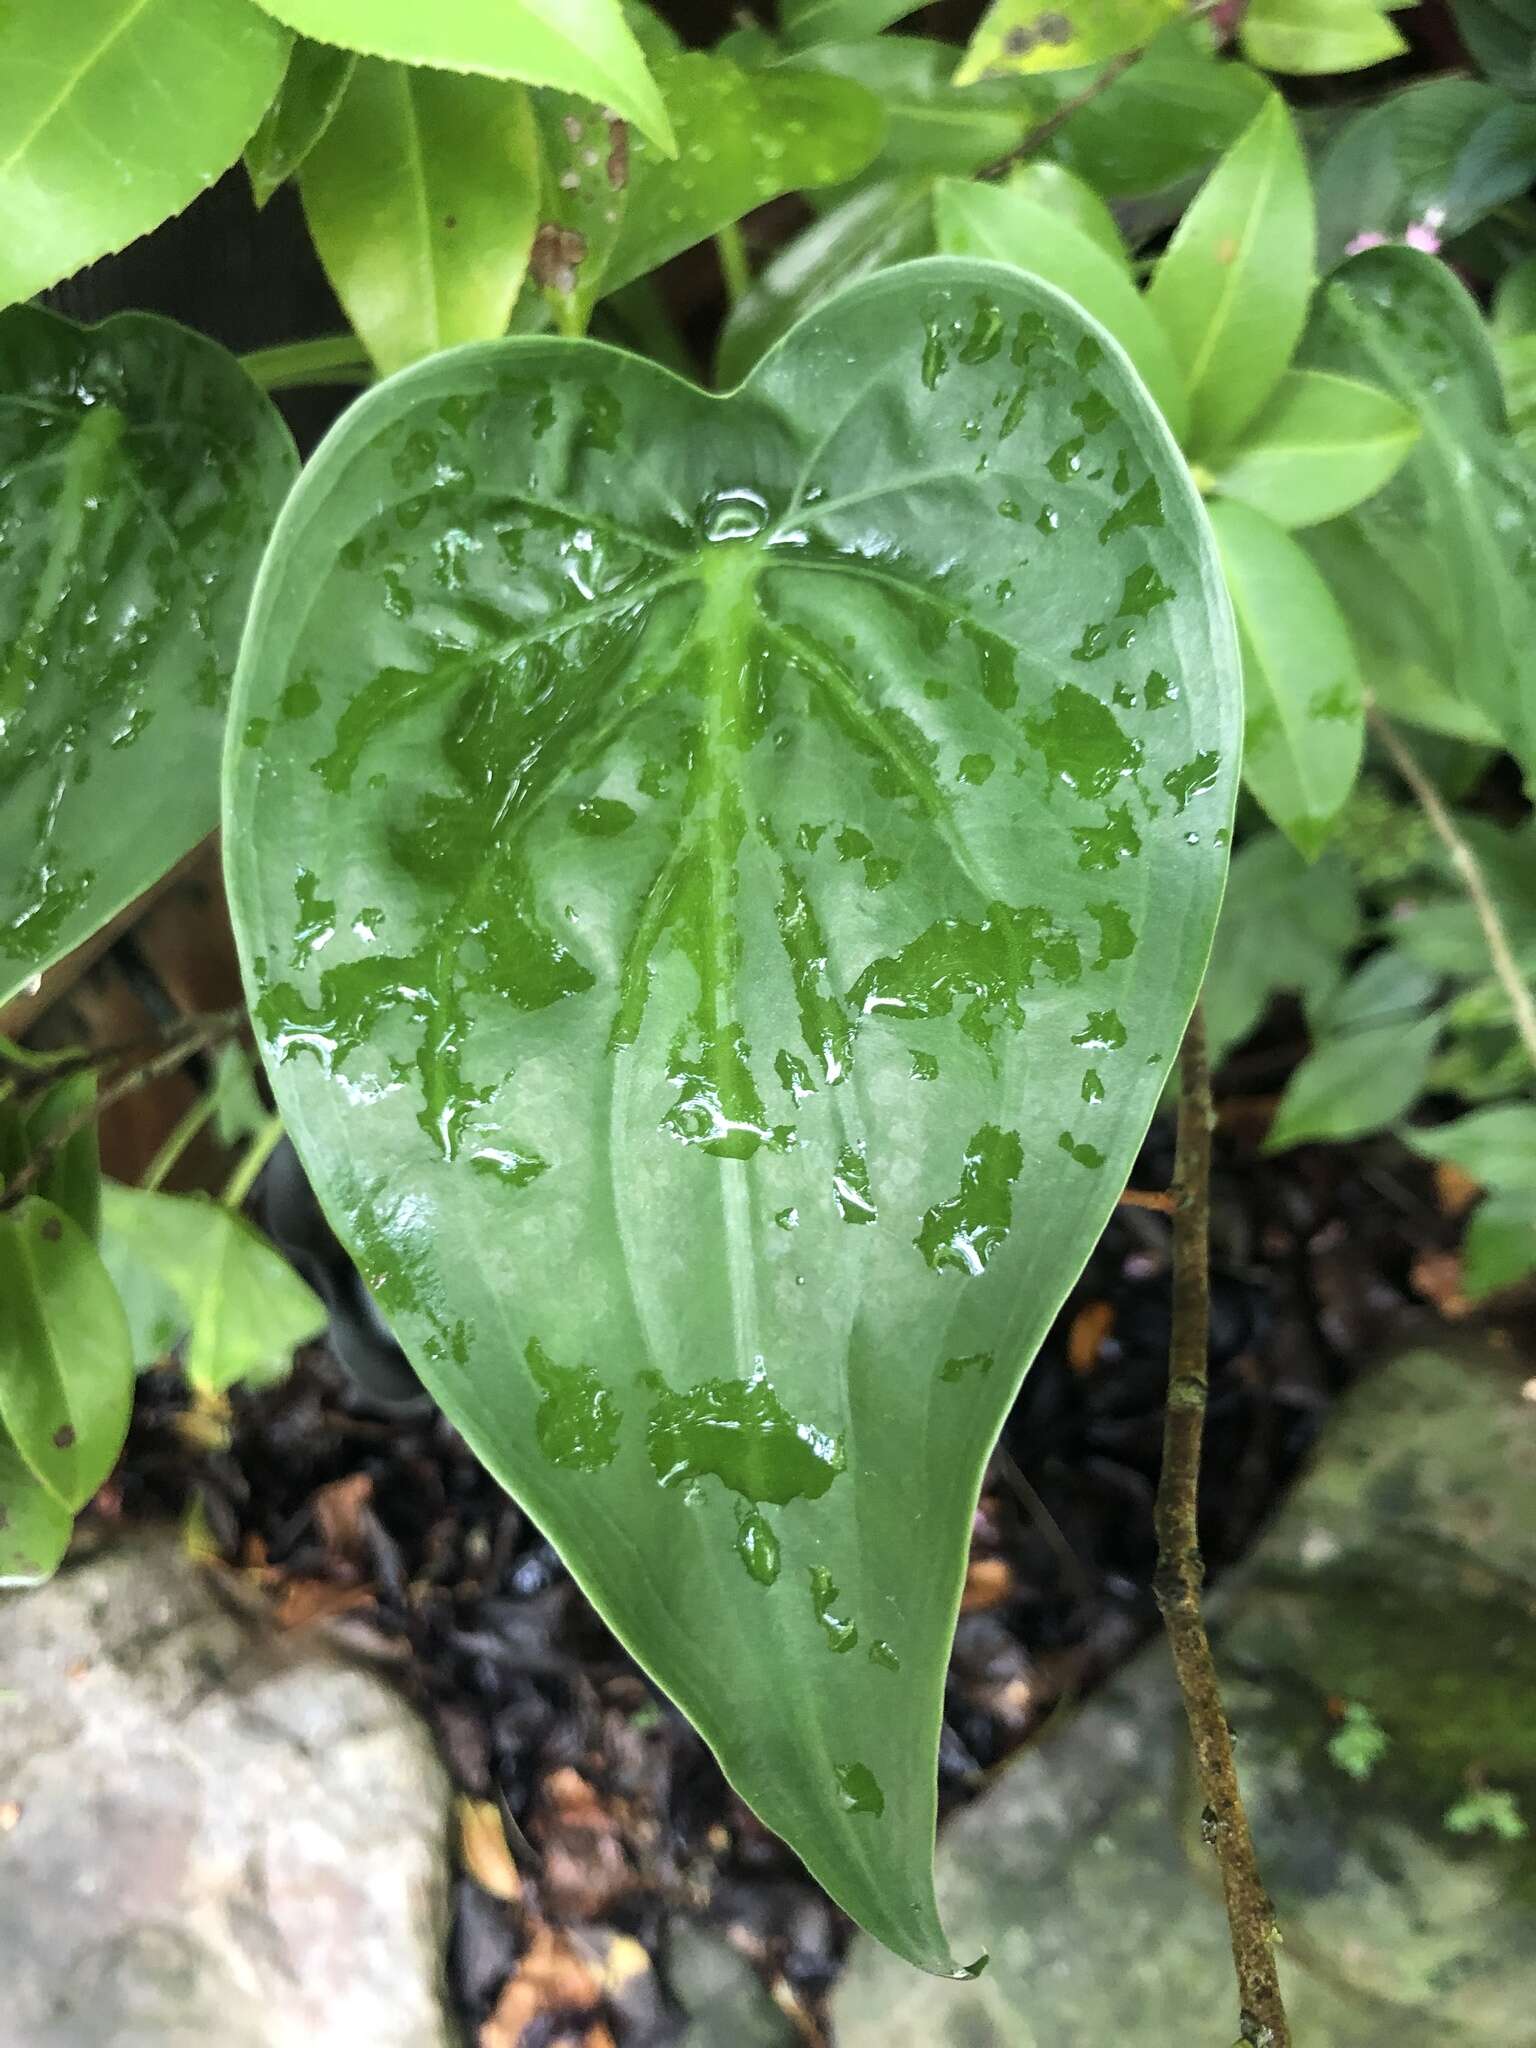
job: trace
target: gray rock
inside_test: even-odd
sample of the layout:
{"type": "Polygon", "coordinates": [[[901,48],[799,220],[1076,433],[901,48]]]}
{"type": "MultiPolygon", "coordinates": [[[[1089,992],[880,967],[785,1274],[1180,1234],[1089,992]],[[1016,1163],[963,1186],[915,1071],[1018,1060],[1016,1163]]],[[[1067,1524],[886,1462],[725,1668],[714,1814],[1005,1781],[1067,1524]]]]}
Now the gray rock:
{"type": "Polygon", "coordinates": [[[446,2048],[453,2039],[439,1985],[447,1909],[446,1780],[421,1723],[379,1678],[323,1652],[272,1641],[227,1610],[208,1581],[168,1538],[112,1549],[39,1590],[0,1601],[0,1801],[11,1824],[0,1842],[0,2048],[411,2048],[446,2048]]]}
{"type": "MultiPolygon", "coordinates": [[[[1536,1747],[1536,1410],[1509,1360],[1422,1352],[1401,1359],[1358,1389],[1335,1419],[1316,1466],[1216,1606],[1213,1633],[1249,1809],[1285,1939],[1282,1967],[1296,2038],[1308,2048],[1500,2048],[1536,2037],[1536,1831],[1536,1747]],[[1480,1786],[1507,1794],[1505,1839],[1490,1825],[1458,1833],[1445,1819],[1480,1786]],[[1350,1705],[1386,1738],[1380,1754],[1339,1760],[1340,1714],[1350,1705]]],[[[1182,1718],[1161,1642],[1071,1720],[1051,1726],[945,1834],[940,1849],[940,1906],[959,1947],[988,1946],[993,1965],[973,1986],[936,1983],[861,1941],[835,2001],[839,2048],[1228,2048],[1237,2028],[1230,1958],[1211,1854],[1202,1842],[1182,1718]]]]}

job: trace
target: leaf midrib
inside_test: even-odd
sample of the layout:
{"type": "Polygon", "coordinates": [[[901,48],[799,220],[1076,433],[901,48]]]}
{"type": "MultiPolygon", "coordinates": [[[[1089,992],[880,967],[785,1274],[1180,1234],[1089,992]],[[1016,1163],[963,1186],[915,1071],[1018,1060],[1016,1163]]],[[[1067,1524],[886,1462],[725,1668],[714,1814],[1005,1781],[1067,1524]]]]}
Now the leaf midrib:
{"type": "Polygon", "coordinates": [[[126,13],[89,53],[82,64],[65,81],[62,87],[33,125],[22,137],[9,156],[0,161],[0,177],[8,172],[26,155],[38,138],[63,109],[82,82],[156,0],[135,0],[126,13]]]}

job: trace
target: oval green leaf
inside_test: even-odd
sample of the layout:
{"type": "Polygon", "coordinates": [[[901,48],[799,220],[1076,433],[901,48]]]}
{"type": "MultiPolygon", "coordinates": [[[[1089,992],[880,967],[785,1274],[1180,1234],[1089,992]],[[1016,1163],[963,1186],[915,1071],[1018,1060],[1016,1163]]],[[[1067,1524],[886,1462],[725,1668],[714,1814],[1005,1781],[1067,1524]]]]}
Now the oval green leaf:
{"type": "Polygon", "coordinates": [[[1305,528],[1334,518],[1378,492],[1405,461],[1421,431],[1412,409],[1373,385],[1322,371],[1288,370],[1271,398],[1231,454],[1213,466],[1212,485],[1220,494],[1244,503],[1287,529],[1305,528]]]}
{"type": "Polygon", "coordinates": [[[267,12],[309,38],[403,64],[516,80],[579,94],[634,122],[664,150],[672,149],[672,134],[665,106],[619,0],[260,0],[267,12]]]}
{"type": "Polygon", "coordinates": [[[114,1287],[90,1239],[65,1212],[39,1196],[28,1196],[0,1216],[0,1428],[41,1485],[67,1510],[79,1511],[111,1471],[126,1436],[135,1378],[128,1327],[114,1287]]]}
{"type": "Polygon", "coordinates": [[[298,38],[294,43],[281,88],[243,153],[255,204],[260,209],[297,170],[331,122],[346,91],[357,61],[355,53],[334,46],[298,38]]]}
{"type": "Polygon", "coordinates": [[[217,766],[230,673],[258,558],[298,463],[277,411],[220,347],[158,318],[128,313],[89,330],[33,308],[0,314],[0,1003],[155,881],[217,824],[217,766]]]}
{"type": "Polygon", "coordinates": [[[1279,94],[1272,94],[1253,122],[1216,167],[1177,227],[1147,291],[1149,303],[1170,336],[1189,387],[1192,413],[1191,448],[1197,456],[1218,450],[1246,426],[1277,387],[1303,330],[1315,275],[1315,219],[1308,171],[1289,112],[1279,94]]]}
{"type": "Polygon", "coordinates": [[[35,1586],[50,1577],[66,1554],[73,1526],[73,1515],[38,1481],[4,1430],[0,1426],[0,1590],[17,1590],[35,1586]]]}
{"type": "Polygon", "coordinates": [[[0,249],[0,305],[23,300],[153,229],[181,210],[237,160],[281,83],[290,40],[249,0],[73,0],[61,8],[47,0],[13,0],[0,13],[0,249]]]}
{"type": "Polygon", "coordinates": [[[1326,583],[1298,544],[1280,527],[1245,505],[1217,499],[1210,511],[1239,627],[1246,707],[1243,768],[1244,783],[1306,858],[1319,853],[1358,773],[1364,738],[1363,685],[1348,628],[1326,583]]]}
{"type": "Polygon", "coordinates": [[[1241,19],[1239,34],[1244,55],[1260,69],[1295,75],[1322,75],[1362,69],[1403,54],[1408,46],[1389,18],[1383,0],[1251,0],[1241,19]]]}
{"type": "Polygon", "coordinates": [[[253,1009],[286,1123],[331,1217],[421,1373],[478,1453],[546,1529],[618,1635],[696,1722],[742,1793],[847,1908],[905,1957],[948,1971],[930,1875],[942,1685],[982,1466],[1021,1374],[1110,1211],[1167,1073],[1207,957],[1226,856],[1240,722],[1236,645],[1205,519],[1168,433],[1115,344],[1056,292],[999,266],[935,259],[868,279],[802,323],[724,399],[600,344],[521,339],[459,352],[392,380],[355,406],[316,455],[276,534],[250,622],[227,764],[228,880],[253,1009]]]}
{"type": "Polygon", "coordinates": [[[528,92],[515,82],[408,67],[366,57],[358,63],[339,108],[301,166],[300,189],[312,239],[347,315],[384,373],[448,346],[504,333],[528,267],[538,220],[540,179],[538,139],[528,92]]]}
{"type": "Polygon", "coordinates": [[[1067,214],[1040,203],[1028,190],[947,179],[937,185],[934,204],[939,247],[944,253],[1003,261],[1039,277],[1070,296],[1112,333],[1141,374],[1176,438],[1182,438],[1188,424],[1188,395],[1168,337],[1135,284],[1123,246],[1112,253],[1067,214]]]}
{"type": "Polygon", "coordinates": [[[1096,65],[1145,43],[1185,12],[1184,0],[1047,0],[993,0],[973,35],[955,75],[955,84],[962,87],[993,74],[1052,72],[1096,65]]]}

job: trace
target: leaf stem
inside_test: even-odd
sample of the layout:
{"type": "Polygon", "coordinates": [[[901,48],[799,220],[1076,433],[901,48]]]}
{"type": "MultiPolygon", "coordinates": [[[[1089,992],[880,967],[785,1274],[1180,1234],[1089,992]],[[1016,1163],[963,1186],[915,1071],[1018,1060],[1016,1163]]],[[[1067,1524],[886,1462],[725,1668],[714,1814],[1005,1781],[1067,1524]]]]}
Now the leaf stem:
{"type": "Polygon", "coordinates": [[[235,1213],[239,1211],[261,1171],[285,1133],[281,1114],[273,1112],[263,1123],[230,1176],[219,1198],[221,1206],[235,1213]]]}
{"type": "Polygon", "coordinates": [[[204,1089],[178,1120],[154,1155],[142,1178],[142,1187],[149,1192],[157,1190],[180,1159],[192,1141],[212,1116],[215,1106],[215,1098],[212,1089],[204,1089]]]}
{"type": "MultiPolygon", "coordinates": [[[[1082,88],[1034,125],[1010,150],[973,174],[980,181],[996,181],[1045,145],[1081,111],[1114,85],[1146,55],[1154,37],[1108,60],[1100,71],[1082,88]]],[[[1195,22],[1216,11],[1223,0],[1193,0],[1182,17],[1187,22],[1195,22]]]]}
{"type": "Polygon", "coordinates": [[[1163,1616],[1192,1742],[1204,1811],[1204,1830],[1218,1861],[1239,1991],[1241,2041],[1256,2048],[1290,2048],[1291,2037],[1278,1981],[1273,1910],[1262,1883],[1234,1764],[1232,1744],[1200,1602],[1204,1570],[1198,1542],[1197,1498],[1208,1383],[1210,1166],[1213,1108],[1203,1014],[1197,1004],[1183,1042],[1175,1183],[1179,1198],[1173,1225],[1173,1318],[1162,1466],[1154,1513],[1159,1556],[1153,1587],[1163,1616]]]}
{"type": "Polygon", "coordinates": [[[1432,781],[1395,727],[1373,702],[1366,705],[1370,726],[1397,772],[1415,798],[1444,848],[1473,906],[1496,977],[1509,1000],[1519,1036],[1529,1059],[1536,1067],[1536,1000],[1522,975],[1500,913],[1480,863],[1432,781]]]}
{"type": "Polygon", "coordinates": [[[308,386],[348,386],[373,382],[374,368],[366,348],[354,334],[342,334],[267,348],[243,355],[239,360],[248,375],[268,394],[292,388],[308,386]]]}
{"type": "Polygon", "coordinates": [[[750,289],[752,282],[751,270],[739,222],[733,222],[716,232],[714,239],[728,307],[734,308],[750,289]]]}

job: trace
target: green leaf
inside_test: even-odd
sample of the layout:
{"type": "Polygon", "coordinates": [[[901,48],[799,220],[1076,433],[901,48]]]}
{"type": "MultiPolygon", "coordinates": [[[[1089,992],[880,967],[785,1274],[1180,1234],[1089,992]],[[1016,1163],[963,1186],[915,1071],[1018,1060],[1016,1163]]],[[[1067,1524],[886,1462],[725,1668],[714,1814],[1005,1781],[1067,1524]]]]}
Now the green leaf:
{"type": "Polygon", "coordinates": [[[476,1451],[529,1509],[625,1642],[696,1722],[738,1788],[845,1906],[909,1959],[949,1969],[930,1876],[942,1686],[980,1470],[1025,1365],[1111,1209],[1159,1091],[1204,965],[1223,871],[1238,739],[1237,654],[1205,522],[1171,440],[1113,343],[1051,289],[1000,267],[938,258],[868,279],[798,325],[727,399],[708,397],[647,361],[586,342],[507,341],[422,367],[364,397],[317,453],[275,539],[250,625],[227,769],[229,883],[249,991],[284,1120],[332,1218],[412,1359],[476,1451]],[[325,677],[314,715],[282,720],[293,675],[325,677]]]}
{"type": "Polygon", "coordinates": [[[865,168],[880,147],[886,124],[880,101],[857,81],[787,69],[749,75],[727,59],[689,52],[658,67],[677,128],[677,161],[669,162],[644,140],[633,146],[627,208],[603,289],[617,289],[785,191],[843,183],[865,168]]]}
{"type": "Polygon", "coordinates": [[[1332,989],[1308,1005],[1309,1021],[1317,1036],[1333,1036],[1364,1027],[1399,1023],[1417,1017],[1434,997],[1440,979],[1401,947],[1387,946],[1377,952],[1341,986],[1332,989]]]}
{"type": "Polygon", "coordinates": [[[229,1149],[263,1132],[268,1120],[268,1113],[257,1088],[250,1056],[243,1045],[232,1041],[222,1046],[214,1058],[214,1072],[209,1091],[213,1098],[212,1127],[220,1145],[229,1149]]]}
{"type": "Polygon", "coordinates": [[[1003,182],[1005,190],[1068,221],[1120,263],[1127,263],[1125,243],[1110,207],[1088,183],[1062,165],[1046,159],[1034,159],[1015,166],[1003,182]]]}
{"type": "Polygon", "coordinates": [[[356,67],[356,54],[333,46],[296,38],[281,87],[245,150],[245,163],[255,203],[259,210],[286,181],[296,173],[334,117],[356,67]]]}
{"type": "Polygon", "coordinates": [[[1309,177],[1288,110],[1279,95],[1272,95],[1255,120],[1217,166],[1181,220],[1153,276],[1147,299],[1171,337],[1189,386],[1192,411],[1191,447],[1198,456],[1220,448],[1246,427],[1278,386],[1301,334],[1314,281],[1315,230],[1309,177]]]}
{"type": "Polygon", "coordinates": [[[1478,1300],[1516,1284],[1536,1269],[1536,1197],[1529,1193],[1512,1196],[1496,1196],[1479,1204],[1469,1221],[1464,1239],[1462,1281],[1464,1291],[1470,1299],[1478,1300]]]}
{"type": "Polygon", "coordinates": [[[108,1182],[103,1189],[103,1230],[109,1260],[128,1283],[139,1318],[135,1336],[136,1364],[151,1365],[185,1335],[184,1371],[191,1386],[215,1395],[237,1384],[264,1384],[287,1375],[295,1349],[322,1334],[328,1317],[320,1300],[269,1242],[240,1217],[201,1195],[165,1195],[108,1182]],[[169,1297],[179,1306],[179,1328],[167,1342],[169,1297]]]}
{"type": "Polygon", "coordinates": [[[1047,103],[1041,90],[1016,79],[996,79],[961,90],[953,80],[954,46],[907,35],[798,51],[786,63],[785,69],[812,70],[847,80],[875,95],[886,115],[886,134],[878,155],[866,169],[865,182],[876,182],[917,172],[968,174],[1006,155],[1019,142],[1047,103]]]}
{"type": "Polygon", "coordinates": [[[289,38],[247,0],[71,0],[63,8],[44,0],[12,0],[0,13],[0,254],[0,305],[23,300],[133,240],[182,210],[238,158],[281,82],[289,38]]]}
{"type": "Polygon", "coordinates": [[[1473,1112],[1450,1123],[1404,1132],[1405,1140],[1422,1156],[1455,1164],[1480,1184],[1496,1193],[1536,1196],[1536,1105],[1510,1103],[1473,1112]]]}
{"type": "Polygon", "coordinates": [[[822,44],[846,43],[877,35],[880,31],[916,11],[922,0],[780,0],[779,15],[786,48],[799,50],[822,44]]]}
{"type": "Polygon", "coordinates": [[[307,37],[398,63],[553,87],[610,106],[619,117],[632,121],[664,151],[672,148],[672,133],[665,105],[619,0],[280,0],[260,0],[266,11],[307,37]]]}
{"type": "Polygon", "coordinates": [[[1316,172],[1320,256],[1325,269],[1337,263],[1362,230],[1396,240],[1413,227],[1442,241],[1454,237],[1529,187],[1536,146],[1536,109],[1515,104],[1495,88],[1470,79],[1438,78],[1410,87],[1361,112],[1341,128],[1321,154],[1316,172]]]}
{"type": "Polygon", "coordinates": [[[311,236],[342,306],[383,373],[443,348],[504,333],[527,270],[538,220],[540,174],[537,133],[527,91],[513,83],[364,59],[359,61],[338,110],[300,168],[300,189],[311,236]]]}
{"type": "Polygon", "coordinates": [[[1459,34],[1476,61],[1496,85],[1522,98],[1536,98],[1536,0],[1451,0],[1459,34]]]}
{"type": "Polygon", "coordinates": [[[1231,452],[1213,465],[1212,487],[1226,497],[1239,500],[1289,530],[1330,520],[1375,494],[1400,467],[1420,434],[1419,419],[1409,407],[1374,386],[1326,372],[1291,369],[1231,452]]]}
{"type": "Polygon", "coordinates": [[[1280,527],[1245,505],[1218,499],[1209,509],[1239,628],[1246,708],[1243,766],[1244,784],[1305,857],[1318,854],[1357,776],[1364,743],[1363,686],[1347,626],[1326,584],[1301,549],[1280,527]]]}
{"type": "Polygon", "coordinates": [[[65,1213],[93,1242],[98,1235],[100,1215],[100,1165],[98,1128],[93,1116],[81,1123],[96,1099],[96,1076],[90,1070],[58,1081],[42,1095],[25,1119],[25,1141],[30,1154],[56,1138],[62,1138],[37,1183],[37,1192],[65,1213]]]}
{"type": "Polygon", "coordinates": [[[65,1508],[75,1512],[84,1506],[112,1469],[127,1433],[134,1378],[127,1326],[112,1283],[89,1237],[61,1208],[31,1194],[0,1215],[0,1297],[6,1308],[0,1320],[0,1428],[43,1487],[65,1508]]]}
{"type": "Polygon", "coordinates": [[[935,189],[935,218],[939,247],[944,254],[988,258],[1013,265],[1063,290],[1112,333],[1142,376],[1177,438],[1188,424],[1188,399],[1169,338],[1135,285],[1123,247],[1114,255],[1065,215],[1039,203],[1024,190],[945,179],[935,189]]]}
{"type": "Polygon", "coordinates": [[[1493,295],[1490,324],[1493,334],[1500,339],[1513,339],[1536,334],[1536,254],[1513,265],[1501,279],[1493,295]]]}
{"type": "Polygon", "coordinates": [[[1342,979],[1345,958],[1362,934],[1362,917],[1357,893],[1346,864],[1331,850],[1309,865],[1277,832],[1266,831],[1248,840],[1234,856],[1202,999],[1213,1060],[1249,1036],[1260,1023],[1271,999],[1282,992],[1299,994],[1311,1002],[1324,1000],[1342,979]]]}
{"type": "Polygon", "coordinates": [[[865,187],[832,209],[786,245],[758,275],[726,320],[717,346],[716,381],[724,389],[739,383],[759,357],[803,316],[838,291],[892,264],[934,254],[936,245],[933,211],[933,180],[925,175],[865,187]]]}
{"type": "Polygon", "coordinates": [[[33,308],[0,313],[0,1003],[113,916],[215,827],[218,758],[229,672],[260,552],[298,464],[278,413],[217,345],[151,316],[125,313],[89,330],[33,308]]]}
{"type": "Polygon", "coordinates": [[[0,1591],[33,1587],[50,1577],[66,1554],[73,1527],[73,1516],[36,1478],[0,1426],[0,1591]]]}
{"type": "MultiPolygon", "coordinates": [[[[1208,26],[1196,22],[1166,30],[1134,66],[1090,102],[1078,108],[1047,146],[1050,154],[1108,198],[1154,193],[1201,171],[1236,141],[1270,96],[1265,80],[1246,63],[1216,58],[1208,26]]],[[[1083,90],[1081,76],[1049,73],[1031,82],[1047,98],[1042,114],[1083,90]]]]}
{"type": "Polygon", "coordinates": [[[1251,0],[1241,20],[1239,35],[1243,54],[1263,70],[1298,75],[1323,75],[1360,70],[1403,54],[1409,47],[1378,0],[1251,0]]]}
{"type": "Polygon", "coordinates": [[[1349,1031],[1323,1041],[1296,1069],[1283,1095],[1263,1149],[1275,1153],[1298,1143],[1349,1139],[1389,1125],[1411,1108],[1423,1090],[1440,1026],[1432,1015],[1408,1023],[1383,1025],[1349,1031]]]}
{"type": "Polygon", "coordinates": [[[1027,74],[1058,71],[1098,64],[1147,42],[1184,12],[1184,0],[1053,0],[1046,6],[1039,0],[994,0],[973,35],[954,77],[961,87],[998,72],[1027,74]]]}
{"type": "Polygon", "coordinates": [[[1528,769],[1536,760],[1536,693],[1530,690],[1526,652],[1536,638],[1536,472],[1504,433],[1499,373],[1475,304],[1443,263],[1410,249],[1373,249],[1345,265],[1326,288],[1303,355],[1308,363],[1382,382],[1419,415],[1423,436],[1385,490],[1349,517],[1393,582],[1417,590],[1436,624],[1437,656],[1447,664],[1438,678],[1477,709],[1528,769]]]}

